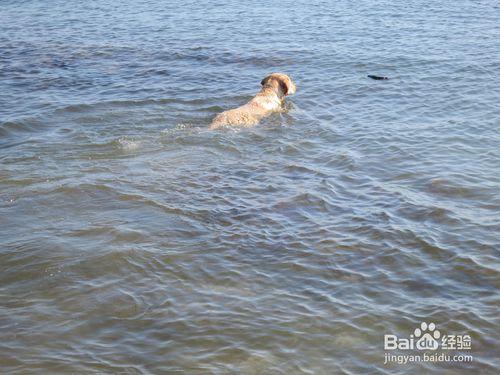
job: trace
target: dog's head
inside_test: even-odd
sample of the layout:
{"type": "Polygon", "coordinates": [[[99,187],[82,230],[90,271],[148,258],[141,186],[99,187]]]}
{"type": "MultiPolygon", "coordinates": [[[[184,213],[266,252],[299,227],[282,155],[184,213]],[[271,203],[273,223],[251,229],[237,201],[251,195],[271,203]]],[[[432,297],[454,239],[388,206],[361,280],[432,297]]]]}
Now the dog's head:
{"type": "Polygon", "coordinates": [[[294,94],[296,91],[296,87],[294,83],[288,75],[281,73],[272,73],[266,77],[261,81],[261,85],[264,86],[268,85],[271,86],[277,86],[282,92],[284,96],[294,94]]]}

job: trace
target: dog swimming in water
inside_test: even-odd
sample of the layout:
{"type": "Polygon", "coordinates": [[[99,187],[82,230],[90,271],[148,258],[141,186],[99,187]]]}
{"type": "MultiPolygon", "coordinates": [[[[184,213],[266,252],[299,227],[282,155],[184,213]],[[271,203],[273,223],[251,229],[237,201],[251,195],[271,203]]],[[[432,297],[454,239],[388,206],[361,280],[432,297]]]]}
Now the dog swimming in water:
{"type": "Polygon", "coordinates": [[[216,129],[226,125],[242,127],[250,127],[255,125],[263,118],[273,113],[281,110],[285,96],[296,93],[296,87],[293,81],[288,75],[281,73],[273,73],[265,77],[261,82],[262,88],[249,102],[237,108],[225,111],[217,115],[213,120],[210,126],[211,129],[216,129]]]}

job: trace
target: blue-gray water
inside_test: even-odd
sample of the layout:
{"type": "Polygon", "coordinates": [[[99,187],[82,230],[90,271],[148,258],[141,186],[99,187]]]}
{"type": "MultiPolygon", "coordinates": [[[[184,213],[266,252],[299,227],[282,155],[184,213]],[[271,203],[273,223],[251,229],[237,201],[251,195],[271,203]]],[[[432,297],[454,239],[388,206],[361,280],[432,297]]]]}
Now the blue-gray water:
{"type": "Polygon", "coordinates": [[[280,2],[206,1],[2,1],[0,7],[0,366],[2,373],[273,374],[499,373],[500,139],[499,135],[500,5],[497,1],[284,1],[280,2]],[[421,322],[434,322],[442,333],[472,336],[472,349],[455,353],[474,355],[472,363],[384,364],[383,334],[408,337],[421,322]],[[210,131],[206,127],[217,112],[243,104],[259,89],[259,81],[273,70],[291,74],[297,85],[297,94],[287,100],[287,112],[271,116],[253,129],[210,131]],[[389,75],[389,81],[372,81],[366,74],[389,75]]]}

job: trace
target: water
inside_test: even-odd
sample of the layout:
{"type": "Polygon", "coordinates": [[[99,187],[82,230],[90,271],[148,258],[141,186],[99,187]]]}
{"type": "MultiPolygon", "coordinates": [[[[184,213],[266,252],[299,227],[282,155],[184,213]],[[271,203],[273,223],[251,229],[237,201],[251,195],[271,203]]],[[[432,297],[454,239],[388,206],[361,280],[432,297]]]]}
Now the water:
{"type": "Polygon", "coordinates": [[[0,333],[0,364],[3,373],[99,373],[278,374],[497,373],[499,364],[499,323],[500,173],[499,121],[500,9],[497,1],[360,1],[208,2],[106,1],[77,2],[3,1],[0,11],[0,333]],[[434,322],[442,333],[472,336],[472,350],[453,353],[474,355],[471,363],[384,364],[383,336],[390,333],[407,338],[422,321],[434,322]],[[255,129],[208,131],[208,124],[217,112],[244,104],[259,88],[260,79],[274,70],[289,73],[297,83],[297,94],[287,101],[287,111],[267,118],[255,129]],[[371,81],[366,74],[386,75],[389,81],[371,81]]]}

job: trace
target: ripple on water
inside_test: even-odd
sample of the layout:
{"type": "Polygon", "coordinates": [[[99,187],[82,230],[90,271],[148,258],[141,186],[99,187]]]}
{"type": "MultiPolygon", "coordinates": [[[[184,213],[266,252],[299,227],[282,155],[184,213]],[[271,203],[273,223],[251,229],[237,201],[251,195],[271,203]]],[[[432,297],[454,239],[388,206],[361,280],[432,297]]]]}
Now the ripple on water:
{"type": "Polygon", "coordinates": [[[230,1],[221,6],[196,2],[114,2],[98,0],[91,4],[70,2],[50,8],[40,2],[3,2],[0,26],[0,187],[0,282],[2,341],[0,365],[8,373],[190,373],[194,374],[471,373],[495,373],[498,356],[498,252],[499,236],[497,88],[497,18],[491,2],[380,3],[303,2],[262,5],[230,1]],[[409,336],[422,321],[434,322],[443,334],[471,334],[473,363],[383,365],[383,334],[409,336]],[[260,87],[260,79],[272,71],[287,71],[297,83],[297,95],[287,99],[284,113],[271,115],[255,128],[211,131],[207,128],[215,113],[244,104],[260,87]],[[389,81],[370,81],[368,74],[389,75],[389,81]]]}

